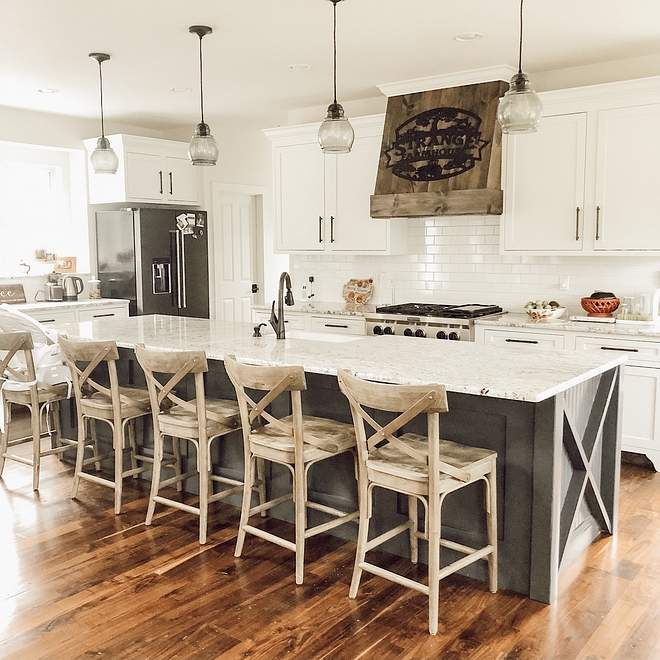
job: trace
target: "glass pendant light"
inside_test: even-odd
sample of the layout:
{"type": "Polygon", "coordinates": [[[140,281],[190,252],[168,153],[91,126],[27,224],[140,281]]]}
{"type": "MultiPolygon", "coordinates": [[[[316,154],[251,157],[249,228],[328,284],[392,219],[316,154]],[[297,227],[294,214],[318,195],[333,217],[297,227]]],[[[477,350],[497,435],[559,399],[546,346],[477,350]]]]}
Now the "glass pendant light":
{"type": "Polygon", "coordinates": [[[497,113],[497,117],[503,133],[530,133],[536,131],[542,116],[542,102],[531,87],[527,75],[522,72],[523,11],[523,0],[520,1],[520,28],[518,72],[512,78],[510,82],[510,88],[500,100],[497,113]]]}
{"type": "Polygon", "coordinates": [[[330,0],[333,4],[334,25],[333,32],[333,48],[334,56],[333,60],[334,102],[329,105],[327,116],[320,126],[318,135],[319,143],[324,153],[350,153],[354,139],[354,131],[349,121],[344,115],[343,107],[337,103],[337,61],[336,30],[337,20],[336,15],[337,3],[343,0],[330,0]]]}
{"type": "Polygon", "coordinates": [[[217,144],[210,131],[209,127],[204,121],[203,92],[202,38],[206,35],[212,33],[212,27],[195,25],[189,28],[189,32],[196,34],[199,38],[200,86],[200,99],[201,121],[196,127],[194,134],[189,144],[188,153],[193,165],[202,166],[212,166],[216,165],[219,153],[217,144]]]}
{"type": "Polygon", "coordinates": [[[102,63],[110,59],[110,55],[103,53],[90,53],[88,56],[98,62],[99,68],[100,94],[101,137],[98,139],[96,147],[90,156],[90,161],[96,174],[115,174],[119,163],[117,155],[111,147],[109,140],[104,135],[103,87],[102,76],[102,63]]]}

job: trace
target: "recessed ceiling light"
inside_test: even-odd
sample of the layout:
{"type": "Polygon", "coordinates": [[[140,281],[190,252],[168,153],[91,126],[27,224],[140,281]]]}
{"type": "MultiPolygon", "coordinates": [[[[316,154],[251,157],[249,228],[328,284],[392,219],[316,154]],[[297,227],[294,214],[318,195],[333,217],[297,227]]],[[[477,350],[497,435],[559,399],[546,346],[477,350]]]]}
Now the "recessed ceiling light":
{"type": "Polygon", "coordinates": [[[174,87],[176,88],[171,88],[170,92],[171,91],[178,93],[188,93],[192,91],[192,88],[184,88],[174,87]]]}
{"type": "Polygon", "coordinates": [[[59,93],[59,90],[52,88],[39,88],[37,91],[42,94],[54,94],[59,93]]]}
{"type": "Polygon", "coordinates": [[[288,68],[295,71],[306,71],[312,69],[311,65],[303,64],[291,64],[286,66],[288,68]]]}
{"type": "Polygon", "coordinates": [[[474,32],[469,32],[467,33],[462,33],[457,35],[453,37],[454,40],[459,41],[472,41],[481,39],[484,35],[482,33],[474,32]]]}

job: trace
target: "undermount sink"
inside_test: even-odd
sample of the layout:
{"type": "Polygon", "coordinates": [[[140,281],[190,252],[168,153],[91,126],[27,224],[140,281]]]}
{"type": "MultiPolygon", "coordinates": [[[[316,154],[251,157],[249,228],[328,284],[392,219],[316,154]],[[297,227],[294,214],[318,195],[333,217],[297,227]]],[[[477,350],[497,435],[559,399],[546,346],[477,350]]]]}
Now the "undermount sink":
{"type": "Polygon", "coordinates": [[[349,335],[326,333],[321,333],[295,330],[286,331],[286,339],[301,339],[324,342],[349,342],[364,339],[364,336],[356,335],[349,335]]]}

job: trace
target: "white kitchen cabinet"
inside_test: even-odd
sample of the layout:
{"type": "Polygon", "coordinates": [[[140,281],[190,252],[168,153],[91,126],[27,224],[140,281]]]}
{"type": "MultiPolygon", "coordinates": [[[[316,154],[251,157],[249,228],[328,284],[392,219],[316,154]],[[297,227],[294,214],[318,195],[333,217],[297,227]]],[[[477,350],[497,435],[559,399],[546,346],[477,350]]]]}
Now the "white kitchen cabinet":
{"type": "Polygon", "coordinates": [[[586,128],[587,114],[579,113],[543,117],[537,133],[513,136],[508,139],[505,162],[507,183],[505,199],[503,243],[505,251],[581,251],[583,247],[583,232],[582,228],[585,190],[586,128]]]}
{"type": "Polygon", "coordinates": [[[493,325],[478,323],[474,326],[476,342],[521,346],[526,346],[533,350],[535,346],[547,346],[571,350],[608,352],[629,357],[623,368],[623,381],[622,450],[646,455],[653,464],[656,470],[660,472],[660,338],[642,338],[619,335],[612,333],[591,333],[546,327],[536,328],[493,325]]]}
{"type": "Polygon", "coordinates": [[[660,168],[660,81],[660,77],[543,93],[544,115],[536,135],[506,135],[503,142],[505,205],[501,228],[501,249],[502,253],[603,255],[660,253],[660,210],[654,201],[653,191],[660,168]]]}
{"type": "MultiPolygon", "coordinates": [[[[89,199],[91,204],[123,202],[194,205],[199,205],[199,169],[193,166],[187,156],[187,143],[119,134],[107,136],[119,159],[119,166],[116,175],[95,174],[92,167],[88,166],[89,184],[89,199]]],[[[89,153],[96,147],[96,139],[83,141],[89,153]]]]}
{"type": "Polygon", "coordinates": [[[346,317],[335,315],[311,315],[309,320],[310,324],[310,330],[313,332],[319,332],[337,334],[360,335],[364,336],[366,333],[366,325],[364,317],[350,316],[352,317],[346,317]]]}
{"type": "Polygon", "coordinates": [[[76,312],[73,310],[57,310],[53,310],[35,312],[29,311],[24,312],[44,325],[51,325],[63,323],[74,322],[76,321],[76,312]]]}
{"type": "MultiPolygon", "coordinates": [[[[288,330],[298,330],[302,331],[306,330],[306,323],[305,319],[306,315],[304,313],[288,312],[285,307],[284,317],[285,327],[285,332],[288,330]]],[[[265,323],[265,327],[260,327],[260,332],[263,336],[274,334],[274,330],[270,324],[270,312],[253,310],[252,314],[252,318],[254,325],[265,323]]]]}
{"type": "Polygon", "coordinates": [[[79,322],[111,317],[124,318],[129,317],[129,301],[125,300],[101,301],[83,301],[56,303],[29,303],[16,305],[17,309],[37,320],[43,324],[52,325],[64,323],[79,322]]]}
{"type": "Polygon", "coordinates": [[[387,219],[370,218],[370,197],[374,191],[379,158],[384,116],[377,116],[351,119],[357,136],[350,154],[324,155],[319,146],[317,138],[318,124],[268,130],[264,132],[272,141],[275,184],[276,226],[276,247],[278,251],[290,253],[371,254],[397,254],[407,252],[407,221],[401,218],[387,219]]]}

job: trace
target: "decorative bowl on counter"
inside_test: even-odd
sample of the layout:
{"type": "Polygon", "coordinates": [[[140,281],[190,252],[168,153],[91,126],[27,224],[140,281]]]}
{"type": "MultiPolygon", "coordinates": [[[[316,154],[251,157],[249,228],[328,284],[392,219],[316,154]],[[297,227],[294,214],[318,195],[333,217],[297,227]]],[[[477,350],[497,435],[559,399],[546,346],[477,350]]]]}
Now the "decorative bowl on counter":
{"type": "Polygon", "coordinates": [[[619,307],[620,302],[620,298],[603,298],[583,297],[581,300],[581,306],[586,311],[588,316],[597,317],[610,317],[615,310],[619,307]]]}
{"type": "Polygon", "coordinates": [[[553,301],[549,302],[539,300],[535,302],[531,301],[526,304],[524,308],[528,316],[534,321],[541,321],[561,317],[565,310],[565,307],[561,306],[557,302],[553,301]]]}

